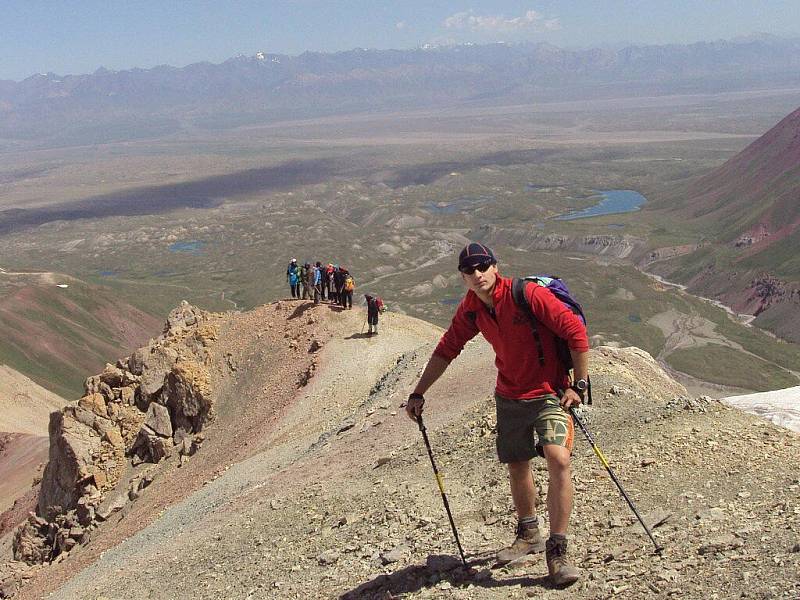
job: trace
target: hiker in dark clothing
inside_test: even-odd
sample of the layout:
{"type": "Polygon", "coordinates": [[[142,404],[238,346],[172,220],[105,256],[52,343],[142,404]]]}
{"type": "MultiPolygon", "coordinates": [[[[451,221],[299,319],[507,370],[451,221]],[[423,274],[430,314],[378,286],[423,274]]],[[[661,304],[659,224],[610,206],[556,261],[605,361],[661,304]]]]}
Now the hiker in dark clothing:
{"type": "Polygon", "coordinates": [[[339,299],[335,284],[335,267],[331,263],[326,271],[326,277],[328,282],[329,296],[331,303],[338,304],[339,299]]]}
{"type": "Polygon", "coordinates": [[[471,243],[461,251],[458,265],[467,293],[459,305],[448,329],[442,337],[406,405],[407,414],[414,421],[422,414],[426,392],[470,340],[481,332],[496,353],[497,381],[496,386],[497,436],[496,441],[499,460],[508,465],[511,492],[518,518],[515,542],[498,554],[498,562],[504,564],[528,554],[545,550],[549,576],[556,586],[570,585],[580,578],[580,571],[568,561],[566,536],[573,500],[570,459],[574,435],[573,421],[567,410],[582,403],[588,380],[588,340],[584,323],[548,289],[531,282],[524,286],[524,297],[540,325],[536,339],[529,319],[516,304],[512,292],[512,279],[500,276],[492,250],[480,244],[471,243]],[[545,457],[549,478],[547,501],[551,536],[545,542],[539,532],[535,506],[536,491],[529,461],[538,455],[545,457]],[[572,380],[563,362],[558,358],[556,337],[567,341],[574,368],[572,380]]]}
{"type": "Polygon", "coordinates": [[[334,273],[334,284],[336,295],[336,303],[341,306],[343,298],[342,290],[344,283],[344,274],[340,266],[336,266],[334,273]]]}
{"type": "Polygon", "coordinates": [[[378,334],[378,325],[379,313],[383,311],[383,302],[379,297],[368,294],[365,297],[367,308],[368,335],[378,334]]]}
{"type": "Polygon", "coordinates": [[[314,280],[317,281],[316,286],[318,290],[319,297],[322,301],[326,301],[325,290],[325,286],[324,284],[326,279],[324,276],[324,268],[322,265],[321,261],[316,261],[315,268],[317,275],[314,280]]]}
{"type": "Polygon", "coordinates": [[[343,308],[352,309],[352,299],[355,286],[354,278],[352,276],[347,270],[343,268],[344,279],[341,294],[341,305],[343,308]]]}
{"type": "Polygon", "coordinates": [[[292,298],[300,299],[300,270],[296,259],[292,258],[287,269],[287,280],[289,284],[292,298]]]}
{"type": "Polygon", "coordinates": [[[328,264],[327,266],[323,266],[321,271],[322,279],[322,299],[325,300],[332,301],[333,291],[331,287],[331,282],[330,275],[332,271],[332,265],[328,264]]]}
{"type": "Polygon", "coordinates": [[[302,299],[306,299],[311,297],[311,289],[309,286],[309,273],[311,269],[311,265],[307,261],[300,270],[300,282],[302,286],[302,299]]]}

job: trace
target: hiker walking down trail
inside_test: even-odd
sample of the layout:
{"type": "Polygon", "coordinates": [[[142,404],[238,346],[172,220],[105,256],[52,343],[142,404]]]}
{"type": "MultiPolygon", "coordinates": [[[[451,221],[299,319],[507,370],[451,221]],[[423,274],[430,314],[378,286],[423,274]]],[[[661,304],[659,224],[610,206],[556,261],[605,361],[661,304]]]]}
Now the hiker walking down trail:
{"type": "Polygon", "coordinates": [[[525,555],[545,551],[550,580],[557,586],[570,585],[580,578],[580,571],[570,563],[567,552],[567,530],[573,502],[570,459],[574,436],[573,422],[567,410],[582,403],[588,379],[588,340],[584,323],[546,288],[533,283],[524,283],[524,298],[540,326],[534,329],[531,319],[516,302],[512,293],[513,280],[499,274],[494,253],[482,244],[470,243],[460,253],[458,267],[468,291],[460,303],[449,327],[440,340],[406,405],[407,414],[414,422],[422,414],[427,390],[437,381],[470,340],[480,332],[494,349],[498,374],[495,391],[497,422],[496,446],[499,460],[508,466],[511,492],[518,519],[515,542],[498,553],[498,562],[505,564],[525,555]],[[539,531],[535,503],[537,494],[529,461],[538,455],[545,458],[549,479],[547,505],[550,527],[550,537],[544,541],[539,531]],[[566,340],[575,373],[571,381],[564,361],[559,359],[557,337],[566,340]]]}
{"type": "Polygon", "coordinates": [[[378,335],[378,325],[379,315],[384,309],[383,301],[379,297],[368,294],[365,297],[367,308],[368,335],[378,335]]]}
{"type": "Polygon", "coordinates": [[[292,258],[287,268],[287,280],[290,286],[291,296],[293,298],[300,299],[300,269],[297,263],[297,258],[292,258]]]}

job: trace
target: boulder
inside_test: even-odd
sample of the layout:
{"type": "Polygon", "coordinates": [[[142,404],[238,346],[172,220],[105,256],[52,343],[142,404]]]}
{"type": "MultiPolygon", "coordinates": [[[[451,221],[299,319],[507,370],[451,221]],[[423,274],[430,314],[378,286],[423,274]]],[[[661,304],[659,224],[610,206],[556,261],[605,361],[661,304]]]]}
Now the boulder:
{"type": "Polygon", "coordinates": [[[101,382],[106,384],[112,388],[119,388],[137,383],[137,379],[134,375],[123,369],[110,364],[106,364],[104,371],[98,376],[101,382]]]}
{"type": "Polygon", "coordinates": [[[383,564],[386,565],[402,560],[410,554],[410,548],[407,546],[402,544],[389,551],[382,553],[380,557],[383,564]]]}
{"type": "Polygon", "coordinates": [[[172,437],[173,433],[169,410],[163,405],[156,403],[151,403],[148,409],[144,424],[152,430],[156,435],[163,437],[172,437]]]}
{"type": "Polygon", "coordinates": [[[123,438],[118,428],[111,428],[106,431],[103,437],[103,440],[110,444],[114,448],[124,448],[124,443],[123,438]]]}
{"type": "Polygon", "coordinates": [[[103,417],[95,416],[93,424],[93,428],[101,437],[105,435],[106,432],[112,429],[115,429],[116,427],[111,420],[103,417]]]}
{"type": "Polygon", "coordinates": [[[60,506],[64,510],[75,508],[82,493],[82,485],[93,473],[93,454],[99,454],[102,446],[101,439],[97,432],[92,428],[70,416],[68,408],[63,411],[52,413],[50,417],[49,432],[50,441],[49,460],[43,474],[38,504],[38,514],[47,515],[50,507],[60,506]]]}
{"type": "Polygon", "coordinates": [[[163,397],[173,419],[174,426],[189,432],[197,432],[201,430],[205,422],[213,417],[211,391],[208,371],[198,363],[192,360],[180,360],[167,376],[164,384],[163,397]]]}
{"type": "Polygon", "coordinates": [[[172,439],[159,436],[146,425],[143,425],[131,449],[131,453],[136,455],[144,462],[158,463],[164,458],[170,456],[172,452],[172,439]]]}
{"type": "Polygon", "coordinates": [[[340,558],[340,554],[336,550],[327,550],[319,554],[317,557],[318,564],[325,566],[329,566],[334,564],[338,562],[340,558]]]}
{"type": "Polygon", "coordinates": [[[178,358],[178,353],[174,349],[165,347],[159,344],[154,344],[150,346],[138,349],[131,356],[129,360],[129,369],[135,375],[140,376],[140,392],[146,403],[160,392],[164,384],[165,377],[172,369],[178,358]]]}
{"type": "Polygon", "coordinates": [[[94,481],[94,485],[100,490],[101,490],[108,485],[108,477],[106,471],[96,466],[93,470],[92,476],[94,481]]]}
{"type": "Polygon", "coordinates": [[[95,414],[102,417],[107,417],[108,415],[105,399],[100,393],[90,393],[78,400],[78,406],[95,414]]]}
{"type": "Polygon", "coordinates": [[[732,534],[723,534],[706,541],[698,547],[698,553],[701,555],[706,555],[718,553],[742,547],[744,544],[743,540],[732,534]]]}
{"type": "Polygon", "coordinates": [[[124,508],[127,499],[120,493],[112,495],[104,500],[96,510],[96,516],[101,520],[105,521],[114,513],[124,508]]]}
{"type": "Polygon", "coordinates": [[[52,553],[52,544],[48,543],[47,534],[49,527],[47,523],[41,524],[41,520],[32,515],[19,527],[15,533],[13,541],[13,555],[15,560],[21,561],[31,565],[36,564],[40,564],[50,560],[52,553]]]}
{"type": "Polygon", "coordinates": [[[133,405],[135,401],[135,397],[136,387],[132,386],[128,386],[120,389],[120,398],[122,402],[128,405],[133,405]]]}
{"type": "Polygon", "coordinates": [[[83,497],[78,500],[76,514],[79,525],[87,526],[95,519],[95,507],[90,503],[86,497],[83,497]]]}
{"type": "Polygon", "coordinates": [[[64,414],[85,426],[93,429],[96,416],[93,412],[78,406],[69,406],[64,409],[64,414]]]}
{"type": "Polygon", "coordinates": [[[179,306],[172,310],[168,316],[163,333],[177,332],[197,324],[201,311],[190,304],[184,299],[179,306]]]}

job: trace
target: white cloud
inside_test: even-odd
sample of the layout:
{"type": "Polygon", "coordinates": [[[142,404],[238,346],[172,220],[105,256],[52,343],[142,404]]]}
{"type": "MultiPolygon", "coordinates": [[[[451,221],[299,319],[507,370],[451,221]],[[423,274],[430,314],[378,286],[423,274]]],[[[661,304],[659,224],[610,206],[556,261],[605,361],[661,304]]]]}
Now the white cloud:
{"type": "Polygon", "coordinates": [[[501,15],[479,15],[470,10],[456,13],[446,18],[443,22],[443,26],[448,29],[465,29],[478,32],[509,32],[527,30],[539,31],[560,29],[560,21],[556,18],[546,19],[543,15],[534,10],[527,10],[523,16],[508,18],[501,15]]]}
{"type": "Polygon", "coordinates": [[[395,26],[397,30],[403,30],[407,28],[407,23],[404,21],[398,21],[395,26]]]}

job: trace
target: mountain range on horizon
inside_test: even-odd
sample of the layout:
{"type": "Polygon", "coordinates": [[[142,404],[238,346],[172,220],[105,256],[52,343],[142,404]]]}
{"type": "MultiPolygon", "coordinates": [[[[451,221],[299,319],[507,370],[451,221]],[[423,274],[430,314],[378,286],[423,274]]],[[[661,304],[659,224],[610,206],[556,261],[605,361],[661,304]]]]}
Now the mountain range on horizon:
{"type": "Polygon", "coordinates": [[[37,74],[20,81],[0,81],[0,138],[24,140],[47,138],[87,138],[124,139],[178,132],[187,118],[200,128],[221,129],[249,123],[341,113],[470,104],[474,105],[692,93],[709,93],[775,87],[791,87],[800,84],[800,38],[754,37],[728,41],[700,42],[686,45],[630,46],[620,49],[598,48],[570,50],[543,43],[440,46],[400,50],[353,50],[333,53],[309,52],[293,56],[260,52],[251,56],[238,56],[218,64],[201,62],[182,67],[162,66],[114,71],[101,68],[92,73],[75,75],[37,74]]]}

